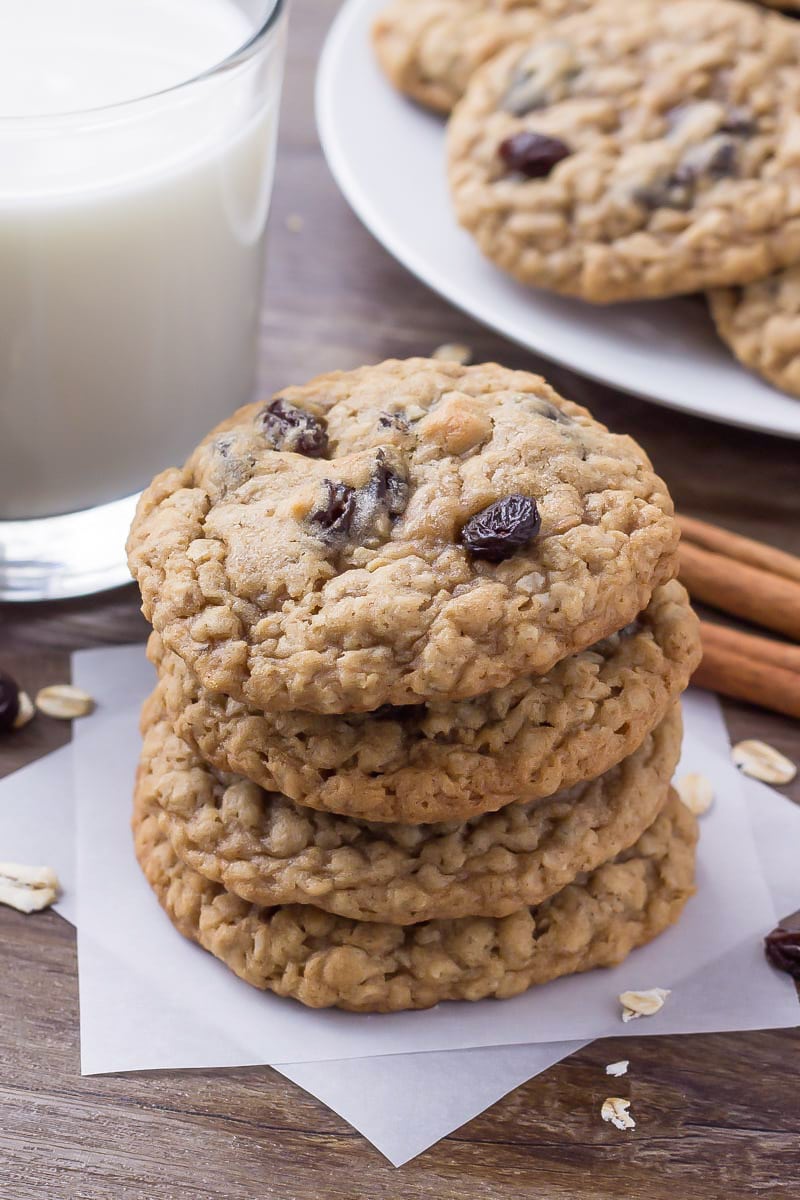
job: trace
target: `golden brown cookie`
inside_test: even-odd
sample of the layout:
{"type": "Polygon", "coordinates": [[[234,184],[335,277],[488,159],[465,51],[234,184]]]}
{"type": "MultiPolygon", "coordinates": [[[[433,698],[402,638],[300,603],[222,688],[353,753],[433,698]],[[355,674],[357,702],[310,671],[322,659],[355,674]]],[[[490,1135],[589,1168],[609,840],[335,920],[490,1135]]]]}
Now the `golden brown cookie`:
{"type": "Polygon", "coordinates": [[[742,364],[762,376],[781,390],[800,397],[800,267],[794,266],[766,278],[739,288],[718,289],[708,294],[711,312],[719,334],[742,364]]]}
{"type": "Polygon", "coordinates": [[[612,434],[581,408],[561,398],[540,377],[490,364],[479,367],[413,358],[324,376],[303,387],[286,389],[269,403],[244,407],[209,435],[182,469],[166,470],[142,495],[129,539],[129,563],[142,591],[143,609],[166,645],[183,659],[205,686],[261,709],[341,712],[475,696],[525,674],[544,674],[559,661],[620,629],[646,607],[655,588],[675,575],[678,532],[670,496],[640,447],[630,438],[612,434]]]}
{"type": "Polygon", "coordinates": [[[180,858],[198,872],[246,900],[263,905],[310,904],[351,919],[401,924],[471,915],[504,916],[524,905],[537,904],[584,872],[593,869],[632,845],[662,809],[680,752],[681,718],[676,707],[634,754],[601,777],[544,800],[507,806],[499,813],[483,815],[465,823],[452,822],[427,825],[376,824],[315,812],[236,776],[222,775],[206,765],[157,713],[158,692],[148,715],[136,793],[145,807],[158,806],[162,829],[180,858]]]}
{"type": "Polygon", "coordinates": [[[375,821],[423,822],[463,820],[515,801],[535,800],[603,773],[634,751],[661,720],[687,684],[700,659],[699,624],[681,584],[673,581],[657,589],[648,607],[632,625],[592,647],[560,661],[545,677],[522,677],[501,688],[461,702],[383,709],[371,714],[338,715],[301,712],[261,712],[221,693],[208,693],[178,656],[165,650],[157,634],[152,635],[148,650],[161,675],[159,694],[173,728],[219,770],[240,775],[312,808],[375,821]]]}
{"type": "Polygon", "coordinates": [[[426,106],[442,112],[449,112],[462,95],[471,76],[478,67],[513,41],[526,38],[543,27],[548,19],[585,7],[590,0],[393,0],[378,17],[373,27],[373,44],[380,65],[395,87],[426,106]]]}
{"type": "Polygon", "coordinates": [[[404,927],[347,920],[307,905],[263,909],[235,897],[182,863],[161,831],[157,811],[138,800],[134,818],[136,853],[148,881],[177,929],[223,961],[246,982],[313,1007],[335,1006],[353,1011],[382,1012],[429,1007],[445,1000],[476,1000],[488,997],[506,998],[563,975],[620,963],[634,947],[650,940],[677,920],[692,891],[697,823],[673,792],[667,807],[633,848],[536,906],[500,918],[465,918],[404,927]]]}
{"type": "Polygon", "coordinates": [[[676,294],[756,280],[800,259],[800,191],[797,186],[796,116],[800,103],[800,31],[794,21],[738,0],[636,0],[635,4],[606,0],[504,51],[473,76],[449,126],[450,181],[458,218],[491,260],[526,283],[600,303],[676,294]]]}

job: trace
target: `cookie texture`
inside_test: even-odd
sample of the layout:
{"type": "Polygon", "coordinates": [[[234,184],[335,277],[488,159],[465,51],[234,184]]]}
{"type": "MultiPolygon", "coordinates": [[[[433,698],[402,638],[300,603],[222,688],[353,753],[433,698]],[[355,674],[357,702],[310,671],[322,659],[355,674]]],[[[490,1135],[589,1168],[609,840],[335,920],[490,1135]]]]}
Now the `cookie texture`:
{"type": "Polygon", "coordinates": [[[161,830],[157,811],[138,797],[134,819],[136,853],[144,873],[176,928],[211,952],[248,983],[315,1007],[335,1006],[354,1011],[392,1011],[429,1007],[441,1001],[509,997],[559,976],[620,963],[634,947],[648,941],[675,921],[693,890],[696,820],[673,793],[664,811],[631,849],[533,908],[525,908],[502,918],[466,918],[403,926],[346,920],[311,906],[259,907],[237,898],[181,862],[161,830]]]}
{"type": "Polygon", "coordinates": [[[536,0],[520,3],[515,0],[394,0],[377,18],[372,31],[374,49],[382,69],[395,87],[423,105],[442,112],[449,112],[462,95],[471,76],[478,67],[512,42],[528,37],[542,28],[546,20],[586,6],[587,0],[536,0]]]}
{"type": "Polygon", "coordinates": [[[153,634],[147,651],[160,671],[160,698],[172,727],[219,770],[240,775],[312,808],[370,820],[412,823],[466,819],[519,800],[535,800],[603,773],[636,749],[685,688],[701,657],[699,624],[681,584],[673,581],[657,589],[647,609],[630,627],[560,662],[545,677],[524,677],[470,700],[380,710],[373,714],[338,715],[297,712],[263,713],[221,694],[205,691],[192,671],[153,634]]]}
{"type": "Polygon", "coordinates": [[[800,267],[790,267],[764,279],[740,288],[719,289],[708,293],[710,309],[719,334],[742,364],[754,371],[779,388],[795,396],[800,396],[800,267]]]}
{"type": "Polygon", "coordinates": [[[449,125],[449,174],[457,217],[490,259],[525,282],[599,303],[688,292],[756,280],[800,259],[800,189],[798,185],[798,110],[800,106],[800,32],[793,21],[737,0],[638,0],[634,5],[605,0],[586,13],[570,16],[499,55],[475,74],[449,125]]]}
{"type": "Polygon", "coordinates": [[[580,407],[562,399],[539,376],[500,368],[415,359],[322,376],[304,387],[288,388],[266,405],[247,406],[217,428],[182,467],[159,475],[141,498],[128,542],[130,567],[142,590],[143,610],[165,643],[189,665],[207,690],[224,693],[262,710],[355,711],[478,695],[526,673],[539,674],[632,621],[648,603],[655,587],[675,576],[678,532],[668,491],[632,438],[611,434],[580,407]]]}
{"type": "Polygon", "coordinates": [[[472,915],[504,916],[524,905],[540,902],[585,871],[595,868],[632,844],[653,821],[664,802],[680,753],[681,719],[676,707],[634,754],[600,778],[538,802],[509,805],[499,813],[480,816],[467,823],[453,822],[424,825],[378,824],[313,812],[237,776],[223,775],[208,767],[172,730],[160,711],[158,689],[145,711],[145,736],[137,787],[144,803],[160,806],[162,828],[181,860],[244,899],[263,905],[312,904],[327,911],[360,920],[408,924],[433,918],[472,915]]]}

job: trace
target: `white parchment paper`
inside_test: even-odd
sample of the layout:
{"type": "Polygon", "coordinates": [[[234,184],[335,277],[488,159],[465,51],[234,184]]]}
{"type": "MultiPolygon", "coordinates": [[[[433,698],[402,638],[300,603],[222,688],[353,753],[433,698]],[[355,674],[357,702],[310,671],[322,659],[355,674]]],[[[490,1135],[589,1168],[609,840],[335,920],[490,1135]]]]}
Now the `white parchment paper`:
{"type": "MultiPolygon", "coordinates": [[[[581,1041],[565,1040],[441,1051],[377,1052],[380,1056],[283,1063],[278,1069],[341,1114],[398,1166],[529,1078],[580,1046],[581,1041]]],[[[159,978],[125,938],[112,947],[91,928],[80,929],[81,1021],[83,1068],[87,1073],[138,1069],[251,1065],[266,1062],[263,1033],[258,1027],[234,1025],[225,1011],[215,1013],[206,1002],[198,1004],[193,974],[174,990],[174,975],[159,978]]],[[[800,906],[800,888],[795,867],[800,840],[800,812],[770,790],[747,781],[747,804],[739,794],[740,826],[760,878],[759,852],[767,869],[775,902],[762,890],[760,916],[767,917],[754,936],[738,940],[717,954],[710,944],[708,968],[680,985],[656,1019],[621,1025],[616,1005],[607,1031],[616,1035],[704,1029],[796,1025],[799,1016],[792,985],[764,964],[759,935],[774,922],[774,915],[800,906]],[[737,1005],[708,1003],[715,992],[744,997],[737,1020],[737,1005]],[[701,1007],[690,1022],[685,1008],[701,1007]],[[749,832],[748,811],[754,822],[755,842],[749,832]]],[[[6,857],[56,866],[66,888],[59,908],[69,920],[79,916],[72,870],[69,772],[72,767],[113,805],[116,773],[109,772],[108,756],[113,758],[134,729],[133,692],[145,693],[153,678],[139,647],[89,652],[76,657],[76,679],[101,702],[96,716],[77,725],[75,743],[0,783],[0,841],[6,857]],[[98,743],[105,743],[110,753],[98,755],[98,743]]],[[[702,769],[739,793],[744,781],[728,766],[726,736],[716,702],[699,694],[687,704],[690,733],[683,769],[702,769]]],[[[622,986],[653,986],[639,971],[622,986]]],[[[133,753],[121,756],[120,776],[135,761],[135,733],[133,753]]],[[[506,1005],[483,1002],[489,1020],[506,1005]]],[[[710,820],[704,819],[704,844],[710,820]]],[[[93,860],[83,855],[88,872],[93,860]]],[[[444,1010],[468,1007],[443,1005],[444,1010]]]]}

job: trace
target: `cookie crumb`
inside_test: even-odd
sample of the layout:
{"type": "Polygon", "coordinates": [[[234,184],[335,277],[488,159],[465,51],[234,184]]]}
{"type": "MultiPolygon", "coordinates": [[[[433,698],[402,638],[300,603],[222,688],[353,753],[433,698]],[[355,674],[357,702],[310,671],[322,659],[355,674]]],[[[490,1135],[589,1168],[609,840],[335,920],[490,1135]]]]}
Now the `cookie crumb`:
{"type": "Polygon", "coordinates": [[[6,862],[0,864],[0,903],[27,914],[47,908],[56,900],[60,886],[56,873],[49,867],[36,867],[6,862]]]}
{"type": "Polygon", "coordinates": [[[38,710],[48,716],[62,720],[70,720],[87,715],[92,712],[95,706],[95,700],[87,693],[73,685],[54,685],[41,689],[36,696],[35,705],[38,710]]]}
{"type": "Polygon", "coordinates": [[[304,219],[300,214],[292,213],[287,216],[285,222],[286,228],[290,233],[297,234],[301,233],[306,225],[304,219]]]}
{"type": "Polygon", "coordinates": [[[602,1119],[613,1124],[617,1129],[624,1130],[635,1128],[635,1122],[629,1111],[630,1107],[630,1101],[626,1099],[617,1097],[610,1097],[603,1102],[601,1110],[602,1119]]]}
{"type": "Polygon", "coordinates": [[[705,776],[697,771],[687,774],[675,782],[674,786],[679,795],[682,802],[695,816],[700,816],[706,813],[712,805],[714,800],[714,792],[712,782],[705,776]]]}
{"type": "Polygon", "coordinates": [[[436,360],[454,362],[463,365],[467,365],[471,360],[472,356],[472,352],[471,348],[463,344],[453,343],[447,343],[441,345],[434,350],[431,357],[436,360]]]}
{"type": "Polygon", "coordinates": [[[619,996],[619,1001],[623,1007],[622,1019],[625,1023],[643,1016],[652,1016],[662,1008],[665,1000],[671,993],[670,989],[657,988],[644,990],[623,992],[619,996]]]}
{"type": "Polygon", "coordinates": [[[619,1061],[606,1065],[605,1071],[606,1075],[617,1077],[623,1076],[628,1073],[629,1065],[629,1060],[619,1060],[619,1061]]]}
{"type": "Polygon", "coordinates": [[[791,782],[797,774],[798,766],[770,745],[762,741],[754,739],[747,739],[736,744],[731,751],[735,765],[746,775],[768,784],[782,785],[791,782]]]}

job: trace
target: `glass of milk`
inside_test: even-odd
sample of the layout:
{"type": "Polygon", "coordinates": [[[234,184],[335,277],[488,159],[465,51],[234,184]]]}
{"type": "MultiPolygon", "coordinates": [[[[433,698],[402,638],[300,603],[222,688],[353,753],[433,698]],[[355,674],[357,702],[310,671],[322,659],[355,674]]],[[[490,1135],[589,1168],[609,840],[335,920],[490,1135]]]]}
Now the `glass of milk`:
{"type": "Polygon", "coordinates": [[[85,594],[127,581],[123,544],[137,494],[159,470],[182,460],[213,424],[252,398],[264,256],[264,234],[272,183],[285,38],[284,0],[6,0],[0,12],[0,600],[53,598],[85,594]]]}

